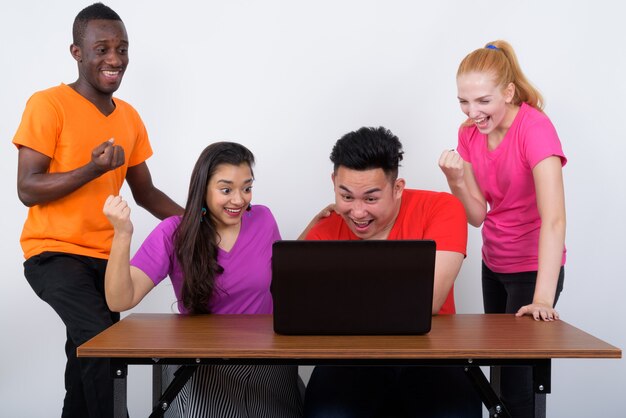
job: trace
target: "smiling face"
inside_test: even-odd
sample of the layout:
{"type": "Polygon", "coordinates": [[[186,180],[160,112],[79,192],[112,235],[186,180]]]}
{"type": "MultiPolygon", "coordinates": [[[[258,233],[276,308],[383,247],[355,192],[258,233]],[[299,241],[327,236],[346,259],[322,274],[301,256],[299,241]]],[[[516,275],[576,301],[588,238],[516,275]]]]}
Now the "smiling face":
{"type": "Polygon", "coordinates": [[[462,110],[476,126],[480,132],[486,135],[506,133],[515,115],[516,106],[511,104],[515,90],[514,84],[510,83],[505,87],[496,85],[492,76],[488,73],[471,72],[457,76],[458,99],[462,110]]]}
{"type": "Polygon", "coordinates": [[[393,226],[399,212],[404,183],[403,179],[390,180],[380,168],[365,170],[354,170],[339,166],[333,176],[334,189],[335,193],[336,212],[340,214],[352,232],[360,239],[386,239],[393,226]]]}
{"type": "Polygon", "coordinates": [[[209,180],[207,187],[206,200],[208,210],[216,225],[218,231],[232,227],[237,227],[240,223],[243,214],[250,203],[252,196],[252,187],[253,179],[252,172],[249,165],[244,163],[240,165],[222,164],[219,165],[209,180]]]}
{"type": "Polygon", "coordinates": [[[88,22],[80,45],[71,44],[70,51],[78,63],[79,77],[75,85],[76,89],[84,96],[91,99],[101,96],[110,97],[120,86],[124,72],[129,62],[128,53],[128,39],[124,25],[121,21],[100,19],[88,22]]]}

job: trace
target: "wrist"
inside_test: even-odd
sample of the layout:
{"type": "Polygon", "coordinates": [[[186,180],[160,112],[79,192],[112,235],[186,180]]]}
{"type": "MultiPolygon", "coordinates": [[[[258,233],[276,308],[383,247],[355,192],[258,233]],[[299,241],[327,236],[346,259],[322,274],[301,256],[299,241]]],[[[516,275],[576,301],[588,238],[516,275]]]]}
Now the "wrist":
{"type": "Polygon", "coordinates": [[[545,306],[551,308],[554,306],[553,300],[549,300],[548,298],[534,297],[532,303],[533,304],[545,306]]]}
{"type": "Polygon", "coordinates": [[[85,167],[88,174],[91,179],[94,179],[99,177],[106,172],[103,170],[92,160],[93,161],[89,161],[85,167]]]}
{"type": "Polygon", "coordinates": [[[119,243],[127,243],[129,244],[132,238],[133,232],[134,231],[126,229],[120,228],[114,228],[114,240],[119,243]]]}
{"type": "Polygon", "coordinates": [[[457,192],[465,190],[465,182],[463,178],[461,177],[462,178],[458,178],[448,179],[448,184],[452,192],[456,191],[457,192]]]}

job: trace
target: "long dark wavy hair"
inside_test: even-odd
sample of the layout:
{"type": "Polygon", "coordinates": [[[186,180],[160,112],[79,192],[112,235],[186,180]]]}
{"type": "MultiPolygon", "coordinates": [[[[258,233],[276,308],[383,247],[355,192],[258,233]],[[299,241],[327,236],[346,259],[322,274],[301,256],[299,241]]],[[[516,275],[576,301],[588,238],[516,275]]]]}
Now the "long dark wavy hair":
{"type": "Polygon", "coordinates": [[[183,305],[190,314],[210,313],[208,305],[210,298],[216,287],[216,277],[225,270],[217,262],[219,237],[216,228],[215,222],[209,214],[203,214],[203,208],[208,208],[206,200],[208,183],[220,164],[236,165],[247,164],[251,171],[254,164],[254,156],[250,150],[240,144],[231,142],[217,142],[206,147],[201,154],[194,167],[191,177],[187,201],[181,223],[177,229],[175,237],[175,253],[182,269],[184,275],[181,297],[183,305]]]}

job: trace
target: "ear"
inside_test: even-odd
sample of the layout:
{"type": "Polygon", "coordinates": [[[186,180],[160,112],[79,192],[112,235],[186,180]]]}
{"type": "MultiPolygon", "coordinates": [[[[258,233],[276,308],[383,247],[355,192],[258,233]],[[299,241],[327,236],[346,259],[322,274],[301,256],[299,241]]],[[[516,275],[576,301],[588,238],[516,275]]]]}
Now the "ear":
{"type": "Polygon", "coordinates": [[[513,99],[515,95],[515,88],[516,90],[515,84],[512,82],[506,86],[504,90],[504,94],[505,102],[508,104],[512,103],[513,99]]]}
{"type": "Polygon", "coordinates": [[[403,191],[405,187],[405,180],[402,178],[398,178],[394,183],[393,195],[395,199],[399,199],[402,197],[403,191]]]}
{"type": "Polygon", "coordinates": [[[80,47],[74,44],[71,44],[70,47],[70,52],[73,58],[78,62],[82,62],[82,53],[80,47]]]}
{"type": "Polygon", "coordinates": [[[331,175],[331,180],[333,183],[334,186],[335,182],[335,172],[332,172],[331,175]]]}

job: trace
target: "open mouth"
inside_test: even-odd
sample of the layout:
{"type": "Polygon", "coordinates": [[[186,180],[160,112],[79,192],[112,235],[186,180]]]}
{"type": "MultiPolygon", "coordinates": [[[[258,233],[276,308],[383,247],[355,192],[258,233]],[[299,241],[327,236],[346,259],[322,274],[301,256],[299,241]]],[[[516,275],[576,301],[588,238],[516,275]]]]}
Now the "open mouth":
{"type": "Polygon", "coordinates": [[[487,128],[490,118],[491,117],[481,117],[483,118],[479,118],[473,119],[473,120],[475,124],[479,129],[483,129],[487,128]]]}
{"type": "Polygon", "coordinates": [[[109,80],[110,81],[116,81],[120,79],[122,74],[122,70],[103,70],[101,72],[105,79],[109,80]]]}
{"type": "Polygon", "coordinates": [[[225,213],[229,216],[235,217],[239,215],[242,211],[242,208],[232,209],[234,208],[224,208],[225,213]]]}
{"type": "Polygon", "coordinates": [[[352,222],[355,226],[357,230],[361,231],[366,230],[373,221],[374,220],[358,221],[354,219],[351,219],[352,222]]]}

